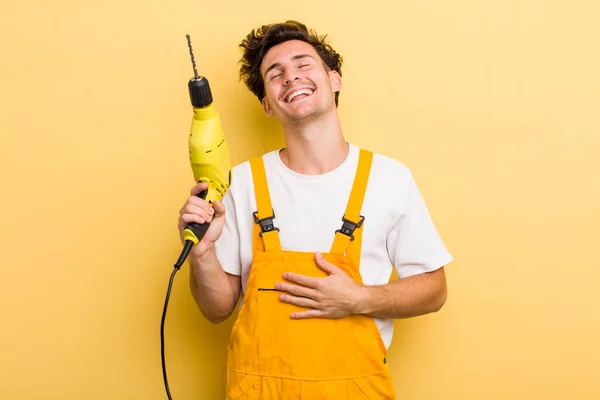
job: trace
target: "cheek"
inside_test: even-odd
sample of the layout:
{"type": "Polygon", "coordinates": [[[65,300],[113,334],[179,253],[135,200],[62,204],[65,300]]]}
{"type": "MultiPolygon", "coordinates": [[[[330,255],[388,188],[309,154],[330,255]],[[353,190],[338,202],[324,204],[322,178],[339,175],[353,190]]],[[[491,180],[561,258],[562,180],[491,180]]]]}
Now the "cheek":
{"type": "Polygon", "coordinates": [[[306,78],[314,83],[319,86],[331,86],[331,82],[328,75],[326,74],[320,73],[316,71],[306,74],[306,78]]]}
{"type": "Polygon", "coordinates": [[[281,89],[279,85],[271,83],[265,87],[265,93],[268,99],[272,101],[276,101],[279,97],[280,92],[281,94],[281,89]]]}

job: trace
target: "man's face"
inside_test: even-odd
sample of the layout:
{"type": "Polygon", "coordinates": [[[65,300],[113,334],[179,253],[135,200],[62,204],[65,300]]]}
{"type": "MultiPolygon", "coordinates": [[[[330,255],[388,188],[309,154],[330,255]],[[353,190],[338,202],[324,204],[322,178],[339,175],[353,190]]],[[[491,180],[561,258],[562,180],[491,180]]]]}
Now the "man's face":
{"type": "Polygon", "coordinates": [[[270,49],[263,59],[260,70],[264,81],[265,97],[262,101],[263,106],[268,116],[276,116],[282,124],[287,121],[294,122],[335,110],[335,93],[341,89],[341,79],[337,71],[329,71],[325,66],[321,58],[310,44],[297,40],[291,40],[280,44],[270,49]]]}

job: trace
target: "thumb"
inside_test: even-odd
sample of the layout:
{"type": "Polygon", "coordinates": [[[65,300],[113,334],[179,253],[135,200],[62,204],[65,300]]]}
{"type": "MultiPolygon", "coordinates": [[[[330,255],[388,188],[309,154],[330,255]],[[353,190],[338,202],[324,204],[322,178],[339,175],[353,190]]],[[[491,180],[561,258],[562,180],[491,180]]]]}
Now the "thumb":
{"type": "Polygon", "coordinates": [[[320,252],[316,252],[315,258],[316,262],[317,265],[323,270],[331,274],[335,274],[339,270],[338,267],[333,264],[332,264],[326,260],[320,252]]]}
{"type": "Polygon", "coordinates": [[[215,200],[214,204],[213,202],[213,208],[215,211],[214,219],[215,218],[223,217],[225,214],[225,208],[223,204],[218,200],[215,200]]]}

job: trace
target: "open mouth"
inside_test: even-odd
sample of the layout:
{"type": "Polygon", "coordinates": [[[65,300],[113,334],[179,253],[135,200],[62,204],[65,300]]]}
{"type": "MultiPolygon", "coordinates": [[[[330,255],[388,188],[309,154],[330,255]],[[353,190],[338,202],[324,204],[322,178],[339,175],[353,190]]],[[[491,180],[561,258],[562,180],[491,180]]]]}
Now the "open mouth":
{"type": "Polygon", "coordinates": [[[293,92],[286,96],[285,101],[287,103],[289,103],[295,100],[299,100],[306,97],[311,96],[315,90],[306,88],[304,89],[300,89],[293,92]]]}

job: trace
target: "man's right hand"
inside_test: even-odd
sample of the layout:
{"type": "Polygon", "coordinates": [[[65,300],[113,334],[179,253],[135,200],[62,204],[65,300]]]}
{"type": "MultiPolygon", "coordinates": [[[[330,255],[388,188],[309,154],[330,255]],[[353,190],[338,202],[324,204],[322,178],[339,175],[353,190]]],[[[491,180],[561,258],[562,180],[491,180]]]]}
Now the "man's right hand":
{"type": "Polygon", "coordinates": [[[208,183],[202,182],[191,188],[189,197],[184,205],[180,210],[180,216],[178,220],[178,226],[180,237],[183,243],[183,232],[188,223],[193,222],[201,224],[206,222],[210,222],[210,226],[202,239],[197,245],[193,246],[189,256],[196,258],[204,256],[206,252],[212,249],[216,241],[220,236],[222,232],[225,220],[225,207],[220,201],[216,200],[212,207],[209,203],[197,196],[200,193],[208,187],[208,183]]]}

